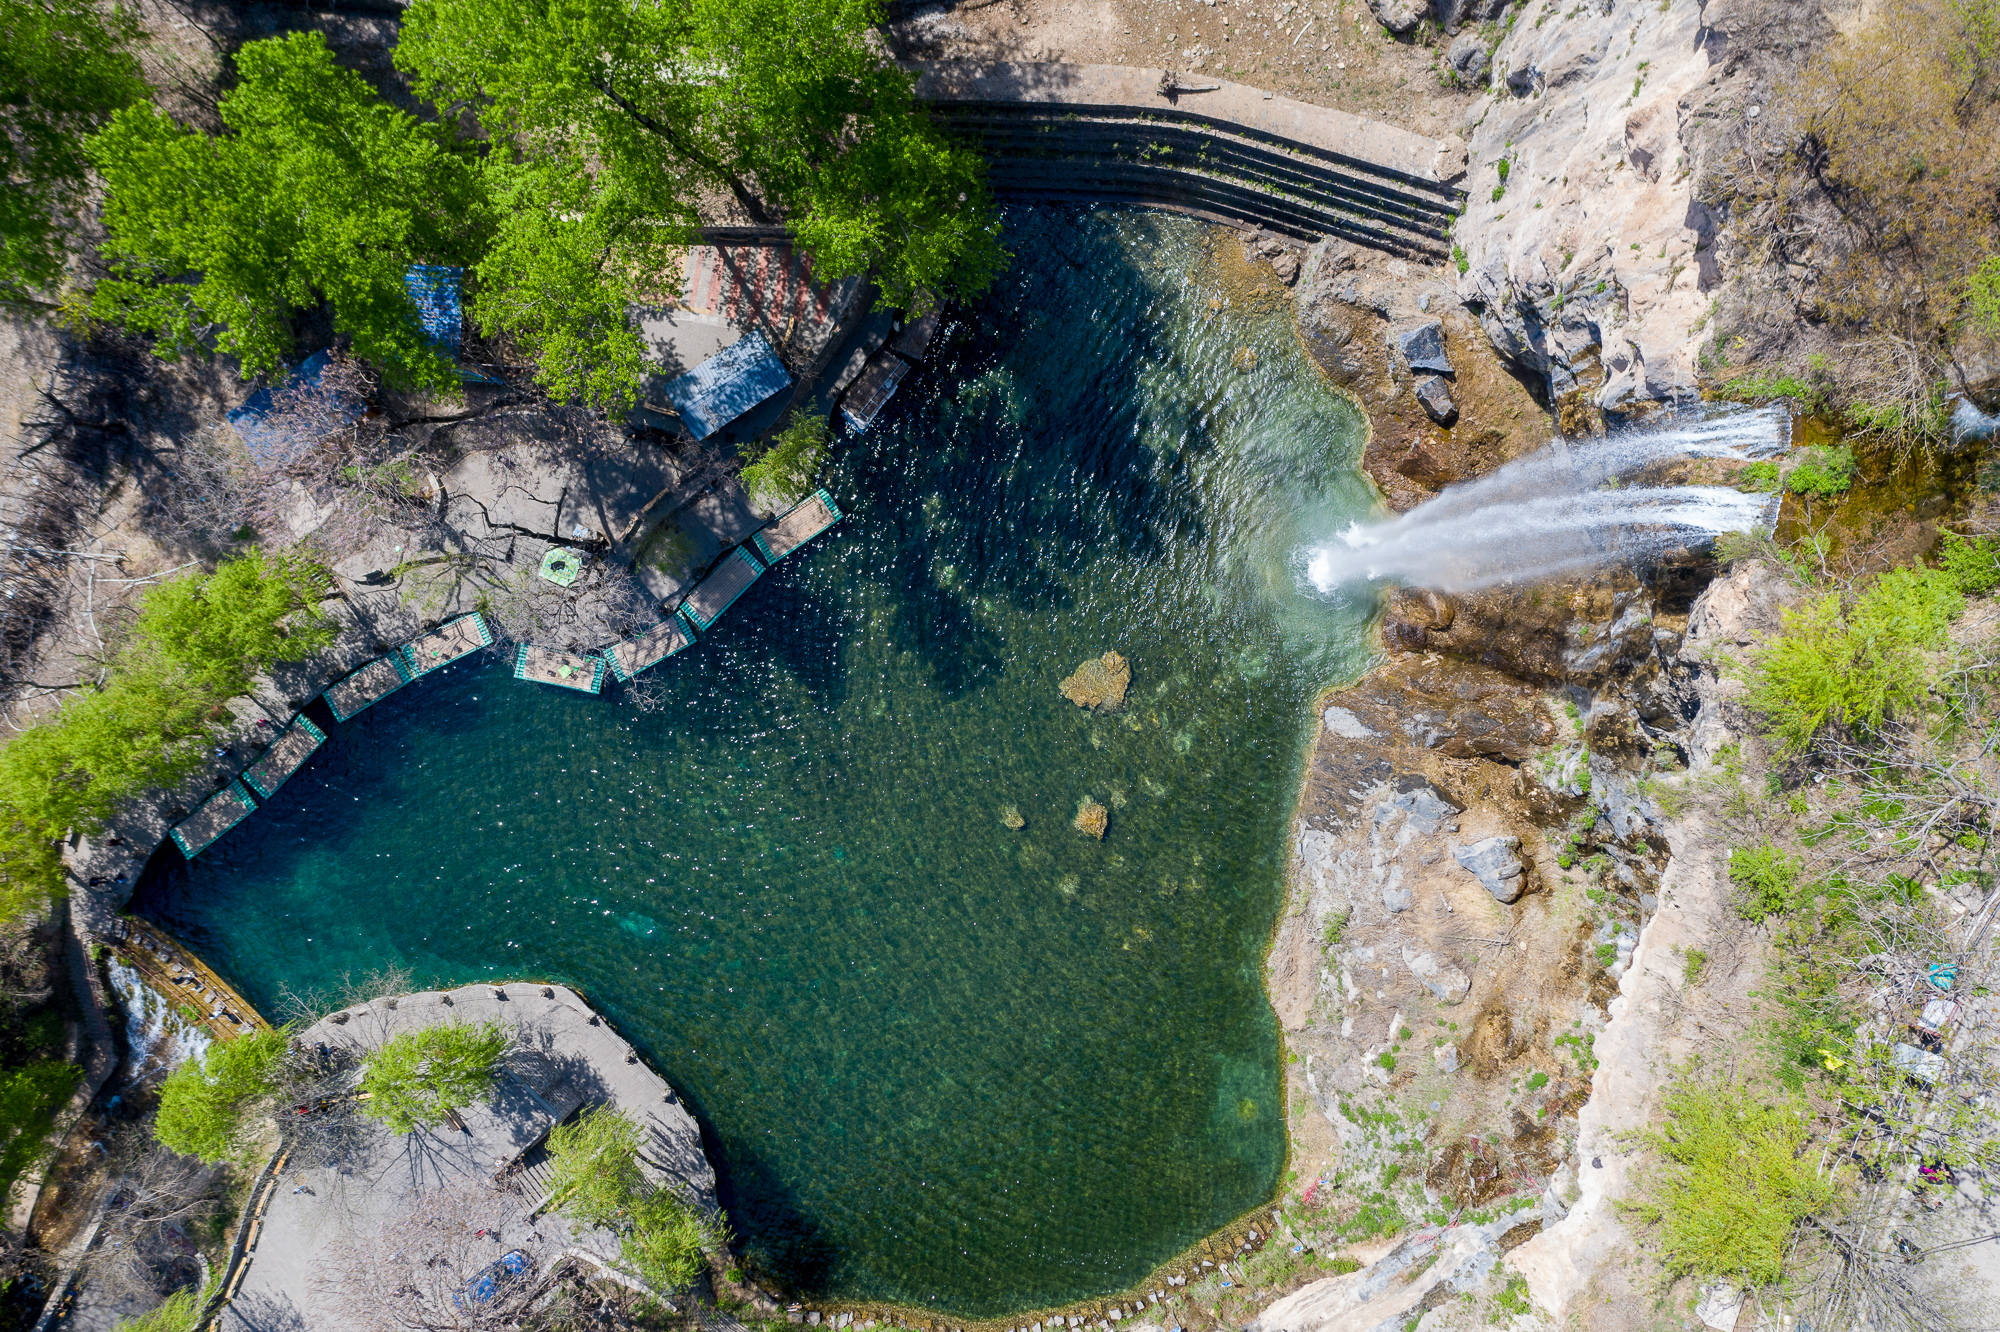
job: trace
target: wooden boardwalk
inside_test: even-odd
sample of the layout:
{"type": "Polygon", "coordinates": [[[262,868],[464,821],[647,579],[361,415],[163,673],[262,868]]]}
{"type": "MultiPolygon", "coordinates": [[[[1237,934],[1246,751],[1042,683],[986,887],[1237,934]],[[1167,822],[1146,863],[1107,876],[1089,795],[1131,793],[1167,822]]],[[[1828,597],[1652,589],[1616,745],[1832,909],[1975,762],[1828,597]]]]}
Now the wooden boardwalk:
{"type": "Polygon", "coordinates": [[[614,675],[621,681],[629,681],[640,673],[690,646],[694,640],[694,633],[677,611],[660,624],[636,638],[622,641],[604,650],[602,655],[614,675]]]}
{"type": "Polygon", "coordinates": [[[169,835],[185,856],[191,859],[257,809],[256,803],[240,781],[232,778],[229,783],[203,803],[192,815],[171,829],[169,835]]]}
{"type": "Polygon", "coordinates": [[[404,663],[413,679],[448,665],[494,642],[491,633],[479,612],[471,612],[447,622],[436,629],[403,645],[404,663]]]}
{"type": "Polygon", "coordinates": [[[399,649],[366,665],[323,691],[323,695],[336,720],[345,722],[407,684],[411,678],[399,649]]]}
{"type": "Polygon", "coordinates": [[[839,522],[843,515],[827,492],[821,488],[752,538],[752,542],[767,565],[774,564],[839,522]]]}
{"type": "Polygon", "coordinates": [[[716,567],[689,595],[680,610],[697,629],[705,631],[763,574],[764,568],[757,558],[739,546],[724,555],[716,567]]]}
{"type": "Polygon", "coordinates": [[[214,1037],[225,1040],[254,1031],[271,1030],[271,1024],[190,950],[157,927],[136,918],[119,917],[109,938],[112,945],[149,985],[201,1024],[214,1037]]]}
{"type": "Polygon", "coordinates": [[[602,657],[584,655],[536,645],[520,644],[517,648],[513,673],[515,678],[594,695],[601,691],[608,664],[602,657]]]}
{"type": "Polygon", "coordinates": [[[263,755],[243,773],[243,782],[261,799],[268,799],[296,772],[325,741],[326,735],[314,724],[302,715],[296,718],[263,755]]]}

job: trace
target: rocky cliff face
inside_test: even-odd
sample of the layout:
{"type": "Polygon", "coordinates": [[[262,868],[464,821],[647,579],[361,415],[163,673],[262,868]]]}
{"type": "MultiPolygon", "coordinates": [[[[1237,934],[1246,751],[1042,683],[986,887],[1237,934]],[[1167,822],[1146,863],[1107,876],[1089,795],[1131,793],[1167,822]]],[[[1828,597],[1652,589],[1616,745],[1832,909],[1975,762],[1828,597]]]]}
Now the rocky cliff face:
{"type": "Polygon", "coordinates": [[[1712,32],[1694,0],[1529,0],[1514,12],[1490,57],[1492,94],[1474,108],[1469,132],[1468,207],[1456,233],[1463,257],[1458,294],[1479,312],[1485,330],[1504,357],[1543,381],[1552,400],[1573,394],[1606,411],[1623,412],[1695,392],[1697,349],[1717,274],[1712,217],[1694,198],[1697,149],[1689,133],[1691,109],[1710,95],[1712,32]]]}

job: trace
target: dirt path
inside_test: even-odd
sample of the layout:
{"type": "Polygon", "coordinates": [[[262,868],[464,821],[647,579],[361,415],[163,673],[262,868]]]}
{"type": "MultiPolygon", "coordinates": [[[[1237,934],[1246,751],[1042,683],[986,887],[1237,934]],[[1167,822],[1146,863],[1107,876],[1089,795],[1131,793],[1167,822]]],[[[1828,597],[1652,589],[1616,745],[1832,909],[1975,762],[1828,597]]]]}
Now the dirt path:
{"type": "Polygon", "coordinates": [[[888,28],[901,56],[928,59],[1029,60],[1133,65],[1227,78],[1317,104],[1337,107],[1434,137],[1461,132],[1471,92],[1448,85],[1443,77],[1445,37],[1430,33],[1420,40],[1402,41],[1389,37],[1361,0],[1031,0],[934,0],[899,7],[888,28]]]}

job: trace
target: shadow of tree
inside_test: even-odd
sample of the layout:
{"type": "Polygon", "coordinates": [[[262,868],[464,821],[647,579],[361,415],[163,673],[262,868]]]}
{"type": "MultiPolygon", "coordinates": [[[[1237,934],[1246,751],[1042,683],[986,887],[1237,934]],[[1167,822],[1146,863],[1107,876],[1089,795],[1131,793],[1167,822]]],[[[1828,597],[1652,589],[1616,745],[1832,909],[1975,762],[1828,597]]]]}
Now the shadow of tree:
{"type": "Polygon", "coordinates": [[[921,659],[946,696],[960,696],[997,672],[1005,646],[974,612],[979,598],[1003,597],[1021,610],[1055,614],[1074,602],[1067,580],[1105,553],[1142,561],[1209,535],[1188,463],[1212,443],[1207,414],[1194,399],[1146,391],[1142,378],[1172,373],[1177,353],[1152,314],[1158,277],[1139,266],[1158,252],[1158,219],[1142,214],[1036,208],[1009,213],[1008,246],[1045,260],[1015,268],[985,300],[963,312],[941,335],[931,362],[877,425],[877,434],[848,444],[845,486],[871,548],[871,569],[895,598],[898,641],[921,659]]]}

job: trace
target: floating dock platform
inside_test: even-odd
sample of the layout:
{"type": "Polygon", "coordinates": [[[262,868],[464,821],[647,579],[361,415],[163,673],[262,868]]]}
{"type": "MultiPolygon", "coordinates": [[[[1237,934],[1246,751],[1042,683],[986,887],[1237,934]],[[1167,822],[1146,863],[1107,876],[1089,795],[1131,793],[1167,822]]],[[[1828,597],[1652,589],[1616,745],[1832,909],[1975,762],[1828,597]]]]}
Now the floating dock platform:
{"type": "Polygon", "coordinates": [[[911,367],[909,362],[893,354],[878,353],[842,398],[841,411],[850,428],[856,433],[866,432],[884,408],[911,367]]]}
{"type": "Polygon", "coordinates": [[[515,655],[514,678],[595,695],[601,691],[608,664],[602,657],[582,655],[536,645],[520,644],[515,655]]]}
{"type": "Polygon", "coordinates": [[[826,490],[820,488],[769,526],[753,536],[752,543],[767,565],[773,565],[841,520],[843,515],[826,490]]]}
{"type": "Polygon", "coordinates": [[[694,640],[694,632],[677,610],[660,624],[637,638],[621,641],[602,651],[603,659],[618,680],[627,681],[690,646],[694,640]]]}
{"type": "Polygon", "coordinates": [[[400,649],[411,678],[415,679],[448,665],[492,643],[493,638],[481,615],[475,611],[452,619],[436,629],[405,644],[400,649]]]}
{"type": "Polygon", "coordinates": [[[324,691],[322,695],[336,719],[343,723],[407,684],[412,678],[399,649],[369,663],[324,691]]]}
{"type": "Polygon", "coordinates": [[[191,816],[169,831],[171,838],[187,858],[191,859],[254,811],[257,806],[251,795],[238,779],[232,778],[228,784],[202,804],[191,816]]]}
{"type": "Polygon", "coordinates": [[[261,757],[242,774],[242,780],[258,798],[267,800],[290,778],[325,741],[326,735],[314,724],[302,715],[297,717],[261,757]]]}
{"type": "Polygon", "coordinates": [[[679,609],[698,630],[706,631],[764,572],[764,567],[753,554],[740,546],[731,550],[688,596],[679,609]]]}

